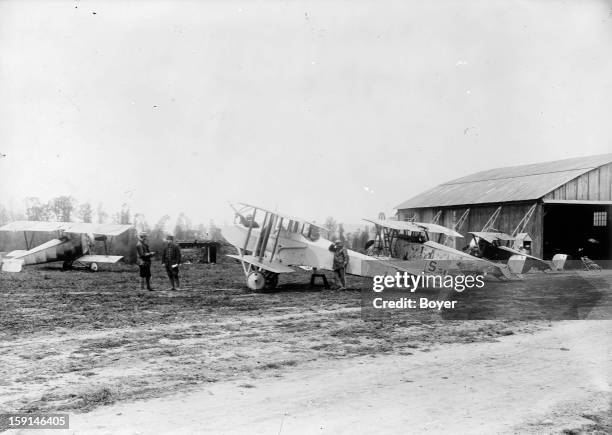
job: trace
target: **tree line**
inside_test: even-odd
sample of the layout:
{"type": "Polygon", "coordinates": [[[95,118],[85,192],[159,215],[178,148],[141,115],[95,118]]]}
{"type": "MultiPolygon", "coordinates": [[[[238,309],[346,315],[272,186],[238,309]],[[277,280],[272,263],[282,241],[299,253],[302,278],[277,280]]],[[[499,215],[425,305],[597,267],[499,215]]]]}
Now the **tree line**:
{"type": "MultiPolygon", "coordinates": [[[[135,229],[114,238],[112,242],[112,252],[125,257],[127,261],[135,261],[135,246],[138,234],[145,232],[149,235],[149,241],[152,250],[160,251],[163,247],[163,242],[167,234],[172,233],[177,240],[199,240],[208,239],[221,242],[222,238],[220,230],[211,219],[208,226],[201,224],[194,224],[184,212],[179,214],[174,228],[169,228],[171,217],[166,214],[154,224],[150,225],[143,213],[133,213],[127,203],[122,205],[120,210],[113,212],[108,212],[102,203],[98,203],[95,207],[89,202],[80,203],[71,196],[64,195],[52,198],[45,202],[36,197],[28,197],[24,199],[24,206],[22,210],[14,210],[0,203],[0,225],[19,220],[59,222],[109,223],[133,225],[135,229]]],[[[23,235],[19,233],[0,232],[0,251],[10,251],[16,249],[23,249],[24,245],[23,235]]],[[[55,234],[40,234],[35,239],[36,243],[42,243],[56,236],[55,234]]]]}
{"type": "Polygon", "coordinates": [[[323,225],[329,232],[328,236],[330,240],[335,240],[337,239],[344,243],[347,248],[357,251],[362,252],[365,250],[365,246],[371,237],[371,231],[370,227],[366,225],[363,229],[359,228],[352,232],[346,232],[344,228],[344,224],[338,222],[332,217],[327,217],[323,225]]]}
{"type": "MultiPolygon", "coordinates": [[[[103,203],[98,203],[95,207],[89,202],[79,202],[71,196],[61,195],[44,202],[36,197],[25,197],[22,211],[14,210],[0,203],[0,226],[12,221],[21,220],[59,222],[111,223],[133,225],[135,229],[115,238],[112,246],[113,252],[126,257],[128,261],[135,260],[134,247],[139,233],[146,232],[149,236],[149,241],[152,250],[161,250],[167,233],[172,233],[176,239],[186,241],[207,239],[217,241],[223,241],[221,231],[211,219],[208,224],[195,223],[184,213],[180,213],[173,228],[169,228],[171,216],[165,215],[151,225],[143,213],[133,213],[128,204],[123,204],[120,210],[111,213],[105,209],[103,203]]],[[[331,240],[340,239],[350,250],[363,251],[367,242],[370,238],[370,228],[366,226],[347,233],[343,224],[338,222],[332,217],[328,217],[322,226],[330,231],[327,237],[331,240]]],[[[23,235],[3,232],[0,235],[0,250],[5,251],[23,248],[23,235]]],[[[50,234],[47,240],[55,236],[50,234]]]]}

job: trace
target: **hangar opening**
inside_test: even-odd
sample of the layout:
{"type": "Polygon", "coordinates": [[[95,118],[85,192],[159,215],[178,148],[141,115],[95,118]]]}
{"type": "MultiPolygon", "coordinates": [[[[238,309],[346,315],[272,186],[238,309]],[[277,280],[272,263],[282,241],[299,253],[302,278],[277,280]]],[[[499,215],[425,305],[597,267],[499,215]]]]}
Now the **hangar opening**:
{"type": "Polygon", "coordinates": [[[544,203],[543,230],[543,252],[544,258],[549,258],[558,253],[566,253],[575,258],[585,255],[594,260],[607,260],[612,258],[611,251],[612,247],[610,237],[610,222],[612,214],[612,206],[603,203],[584,201],[553,201],[544,203]]]}

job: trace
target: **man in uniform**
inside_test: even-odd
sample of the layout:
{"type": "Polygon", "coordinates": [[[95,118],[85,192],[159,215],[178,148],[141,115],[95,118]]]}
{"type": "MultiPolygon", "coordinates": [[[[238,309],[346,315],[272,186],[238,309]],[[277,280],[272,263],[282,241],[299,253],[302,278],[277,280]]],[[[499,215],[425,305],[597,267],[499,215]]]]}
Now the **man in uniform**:
{"type": "Polygon", "coordinates": [[[334,255],[333,260],[333,264],[335,287],[341,290],[346,288],[346,277],[345,279],[346,268],[349,262],[349,258],[348,251],[340,240],[336,240],[334,243],[333,248],[334,255]]]}
{"type": "Polygon", "coordinates": [[[171,290],[176,290],[180,289],[179,270],[179,266],[181,262],[181,254],[180,247],[174,242],[174,238],[172,235],[168,235],[165,247],[162,254],[162,264],[164,265],[171,284],[171,290]]]}
{"type": "Polygon", "coordinates": [[[138,242],[136,246],[137,254],[137,263],[139,267],[139,273],[141,280],[141,290],[144,290],[146,282],[146,287],[148,291],[153,291],[150,284],[151,272],[151,257],[155,254],[149,250],[149,246],[147,242],[147,234],[143,232],[139,236],[138,242]]]}

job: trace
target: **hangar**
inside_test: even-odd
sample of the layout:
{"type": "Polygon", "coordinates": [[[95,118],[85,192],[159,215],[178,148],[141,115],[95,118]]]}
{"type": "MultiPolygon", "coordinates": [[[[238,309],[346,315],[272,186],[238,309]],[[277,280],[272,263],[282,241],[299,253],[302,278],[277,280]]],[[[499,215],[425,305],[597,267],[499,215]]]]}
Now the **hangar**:
{"type": "Polygon", "coordinates": [[[457,230],[464,235],[464,239],[455,239],[453,246],[461,250],[470,240],[468,232],[481,230],[488,224],[498,230],[511,234],[524,222],[524,230],[531,238],[531,254],[549,260],[555,253],[564,253],[576,258],[580,252],[592,259],[608,260],[612,259],[611,233],[610,228],[612,209],[612,153],[540,163],[486,170],[444,183],[403,202],[396,207],[398,219],[438,223],[457,230]]]}

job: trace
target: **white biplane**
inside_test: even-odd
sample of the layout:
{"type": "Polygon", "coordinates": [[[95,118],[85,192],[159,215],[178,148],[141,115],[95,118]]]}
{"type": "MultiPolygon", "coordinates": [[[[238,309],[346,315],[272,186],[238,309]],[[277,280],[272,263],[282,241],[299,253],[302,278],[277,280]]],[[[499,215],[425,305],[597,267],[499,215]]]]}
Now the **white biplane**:
{"type": "Polygon", "coordinates": [[[478,253],[484,258],[494,261],[498,261],[507,262],[514,271],[518,272],[535,268],[541,270],[553,270],[552,265],[540,258],[530,255],[519,247],[520,243],[514,243],[523,240],[527,237],[526,233],[520,233],[516,237],[493,229],[487,229],[487,231],[475,232],[470,232],[474,241],[473,245],[478,253]]]}
{"type": "MultiPolygon", "coordinates": [[[[323,236],[328,230],[306,220],[240,202],[237,207],[231,205],[235,212],[235,219],[233,225],[222,228],[222,236],[237,249],[238,254],[229,256],[240,261],[243,267],[247,286],[253,290],[272,289],[277,286],[279,274],[296,272],[294,267],[299,267],[316,272],[319,269],[332,271],[334,254],[330,250],[332,242],[323,236]]],[[[349,262],[346,272],[348,274],[367,277],[405,272],[415,274],[421,272],[396,266],[373,257],[349,250],[349,262]]]]}
{"type": "Polygon", "coordinates": [[[8,253],[2,259],[2,271],[20,272],[23,265],[28,265],[62,261],[64,270],[69,269],[78,264],[88,267],[95,272],[98,268],[98,263],[115,263],[124,257],[115,255],[108,255],[108,239],[119,235],[130,229],[132,225],[59,222],[31,221],[16,221],[0,227],[0,231],[23,232],[26,246],[26,250],[16,250],[8,253]],[[58,237],[37,246],[32,246],[36,232],[58,232],[58,237]],[[95,241],[104,241],[105,255],[98,255],[94,253],[95,241]]]}
{"type": "Polygon", "coordinates": [[[463,237],[461,234],[449,228],[437,224],[387,219],[382,217],[378,219],[363,219],[374,224],[376,229],[376,237],[371,243],[371,248],[373,255],[392,261],[402,267],[421,270],[426,273],[447,274],[474,274],[479,273],[492,275],[498,278],[516,278],[507,265],[493,262],[483,258],[479,258],[464,252],[429,239],[431,234],[441,235],[445,237],[463,237]]]}
{"type": "Polygon", "coordinates": [[[494,261],[507,263],[513,273],[519,274],[534,268],[541,270],[562,270],[564,266],[567,255],[561,254],[556,254],[550,263],[529,253],[532,240],[526,231],[529,221],[535,213],[537,205],[534,203],[528,210],[513,230],[512,234],[508,234],[493,228],[502,213],[502,205],[492,213],[480,232],[470,232],[473,239],[468,248],[470,252],[479,257],[494,261]]]}

